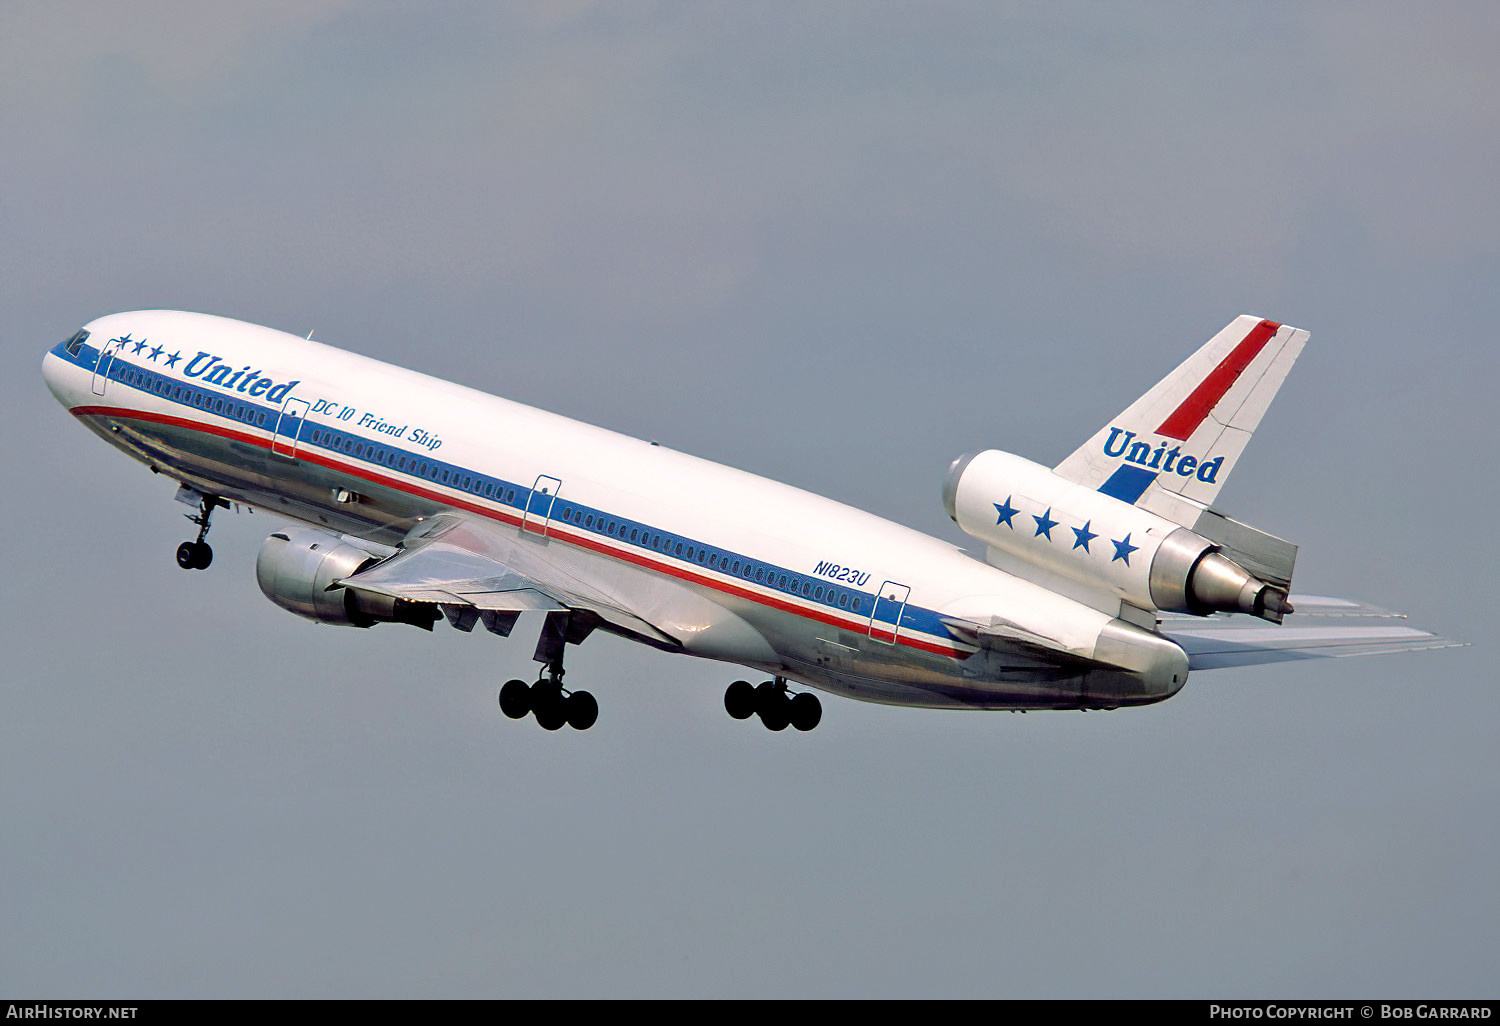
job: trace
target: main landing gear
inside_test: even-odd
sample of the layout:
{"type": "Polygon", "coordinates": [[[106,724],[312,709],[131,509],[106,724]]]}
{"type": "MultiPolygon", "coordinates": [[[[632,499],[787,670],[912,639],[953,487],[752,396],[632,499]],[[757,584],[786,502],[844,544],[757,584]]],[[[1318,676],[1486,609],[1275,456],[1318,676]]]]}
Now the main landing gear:
{"type": "Polygon", "coordinates": [[[204,541],[210,528],[210,519],[213,510],[218,507],[228,507],[228,502],[216,496],[199,495],[199,510],[197,514],[185,514],[186,518],[200,527],[195,541],[180,543],[176,555],[177,563],[181,568],[191,570],[202,570],[208,568],[212,560],[212,548],[204,541]]]}
{"type": "Polygon", "coordinates": [[[554,731],[567,724],[577,730],[586,730],[596,722],[598,717],[598,704],[588,691],[567,692],[562,686],[560,680],[545,676],[531,686],[519,679],[511,679],[499,691],[499,705],[504,714],[513,719],[521,719],[531,713],[545,730],[554,731]]]}
{"type": "Polygon", "coordinates": [[[789,695],[786,679],[778,677],[753,687],[748,681],[738,680],[729,685],[724,698],[725,709],[733,718],[742,720],[758,714],[764,726],[773,731],[783,730],[789,725],[800,731],[809,731],[815,728],[821,720],[821,704],[816,696],[808,692],[789,695]]]}
{"type": "Polygon", "coordinates": [[[533,658],[545,666],[537,681],[530,686],[520,679],[511,679],[499,691],[499,705],[504,714],[513,719],[522,719],[531,713],[545,730],[556,731],[566,724],[577,730],[588,730],[598,719],[598,703],[588,691],[568,691],[562,686],[564,645],[581,643],[597,623],[597,619],[582,613],[548,612],[533,658]]]}

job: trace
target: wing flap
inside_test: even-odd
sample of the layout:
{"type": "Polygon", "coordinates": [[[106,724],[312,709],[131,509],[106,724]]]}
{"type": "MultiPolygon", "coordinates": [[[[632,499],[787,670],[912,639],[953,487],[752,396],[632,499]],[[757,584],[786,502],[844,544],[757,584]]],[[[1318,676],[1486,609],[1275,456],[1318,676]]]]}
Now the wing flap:
{"type": "Polygon", "coordinates": [[[468,606],[480,610],[509,611],[561,611],[569,608],[532,587],[505,591],[468,590],[457,584],[447,589],[429,586],[366,582],[354,577],[335,582],[354,590],[389,598],[446,605],[468,606]]]}
{"type": "Polygon", "coordinates": [[[366,570],[336,583],[353,589],[387,597],[424,602],[471,605],[480,609],[503,610],[561,610],[569,608],[539,589],[533,580],[499,565],[491,558],[439,540],[406,549],[366,570]]]}
{"type": "Polygon", "coordinates": [[[585,583],[560,572],[550,575],[547,560],[526,552],[497,532],[455,514],[443,514],[418,526],[407,538],[400,551],[368,569],[338,581],[334,584],[388,598],[450,606],[467,606],[483,612],[557,611],[578,610],[593,612],[608,624],[664,645],[679,646],[679,641],[606,595],[591,592],[585,583]],[[525,573],[511,564],[524,564],[525,573]]]}

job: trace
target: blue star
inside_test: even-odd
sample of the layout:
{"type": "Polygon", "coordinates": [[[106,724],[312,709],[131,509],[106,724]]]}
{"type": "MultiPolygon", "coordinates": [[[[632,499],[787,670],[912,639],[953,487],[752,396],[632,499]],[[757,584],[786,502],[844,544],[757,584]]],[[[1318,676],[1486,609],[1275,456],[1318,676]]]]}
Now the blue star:
{"type": "Polygon", "coordinates": [[[166,366],[169,368],[173,366],[177,361],[181,359],[180,352],[177,352],[166,358],[166,366]]]}
{"type": "Polygon", "coordinates": [[[1033,515],[1033,519],[1037,521],[1036,531],[1034,536],[1044,536],[1051,540],[1050,531],[1052,527],[1056,526],[1058,522],[1050,519],[1050,507],[1040,516],[1033,515]]]}
{"type": "Polygon", "coordinates": [[[1130,544],[1131,535],[1127,534],[1123,540],[1110,540],[1115,547],[1115,553],[1111,561],[1123,561],[1129,566],[1129,556],[1131,552],[1137,551],[1139,547],[1130,544]]]}
{"type": "Polygon", "coordinates": [[[1090,532],[1091,521],[1087,521],[1082,528],[1074,528],[1070,529],[1075,533],[1075,541],[1073,547],[1075,549],[1082,547],[1086,553],[1090,551],[1088,543],[1099,535],[1090,532]]]}
{"type": "Polygon", "coordinates": [[[122,348],[124,344],[130,343],[132,339],[130,334],[112,339],[111,338],[111,343],[119,343],[122,348]]]}
{"type": "Polygon", "coordinates": [[[157,346],[152,348],[149,359],[154,362],[164,351],[164,347],[157,346]]]}
{"type": "Polygon", "coordinates": [[[137,341],[133,343],[133,354],[138,354],[147,347],[147,342],[144,338],[143,340],[137,341]]]}
{"type": "Polygon", "coordinates": [[[1019,511],[1010,505],[1012,496],[1008,496],[1003,505],[1001,504],[993,504],[997,510],[998,514],[997,525],[1002,523],[1014,530],[1014,526],[1012,522],[1013,517],[1019,511]]]}

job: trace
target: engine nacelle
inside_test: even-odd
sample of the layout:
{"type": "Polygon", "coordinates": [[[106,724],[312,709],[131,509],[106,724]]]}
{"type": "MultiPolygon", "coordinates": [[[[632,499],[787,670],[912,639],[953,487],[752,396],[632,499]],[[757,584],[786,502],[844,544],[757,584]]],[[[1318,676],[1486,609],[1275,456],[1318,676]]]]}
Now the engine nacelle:
{"type": "Polygon", "coordinates": [[[256,561],[257,583],[265,596],[283,609],[319,623],[366,628],[380,622],[404,622],[430,630],[440,614],[434,608],[387,597],[364,594],[333,584],[379,562],[379,557],[332,534],[314,528],[288,528],[274,532],[263,542],[256,561]]]}
{"type": "Polygon", "coordinates": [[[1243,612],[1278,622],[1290,608],[1285,590],[1256,577],[1221,552],[1215,543],[1161,516],[1061,478],[1047,468],[1008,453],[990,450],[957,459],[950,467],[943,489],[944,507],[960,529],[1006,555],[1055,574],[1105,590],[1138,608],[1204,614],[1218,611],[1243,612]]]}

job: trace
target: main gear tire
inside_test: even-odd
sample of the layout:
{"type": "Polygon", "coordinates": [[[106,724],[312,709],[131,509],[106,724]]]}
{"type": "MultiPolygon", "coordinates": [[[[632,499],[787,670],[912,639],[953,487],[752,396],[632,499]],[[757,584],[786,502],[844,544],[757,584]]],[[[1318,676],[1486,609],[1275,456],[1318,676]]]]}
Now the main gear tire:
{"type": "Polygon", "coordinates": [[[757,697],[755,689],[748,681],[738,680],[730,684],[726,690],[724,698],[725,709],[732,718],[739,720],[748,719],[756,713],[757,697]]]}
{"type": "Polygon", "coordinates": [[[529,685],[518,679],[513,679],[506,682],[500,690],[498,701],[502,712],[511,719],[522,719],[530,713],[532,708],[532,698],[529,685]]]}

